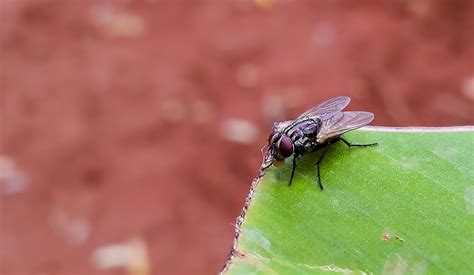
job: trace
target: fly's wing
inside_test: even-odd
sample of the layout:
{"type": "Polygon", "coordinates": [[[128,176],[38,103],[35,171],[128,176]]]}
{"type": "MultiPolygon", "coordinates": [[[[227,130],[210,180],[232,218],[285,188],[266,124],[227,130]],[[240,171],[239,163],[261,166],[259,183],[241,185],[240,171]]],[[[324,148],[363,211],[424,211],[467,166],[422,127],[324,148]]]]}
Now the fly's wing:
{"type": "Polygon", "coordinates": [[[330,116],[344,109],[349,103],[351,99],[345,96],[337,96],[339,97],[334,97],[317,105],[316,105],[309,109],[304,113],[299,116],[296,120],[298,120],[309,117],[314,117],[319,116],[323,118],[327,116],[330,116]]]}
{"type": "Polygon", "coordinates": [[[374,116],[371,112],[361,112],[357,111],[355,112],[343,112],[337,113],[328,119],[323,121],[323,125],[317,135],[317,143],[324,143],[332,138],[337,137],[347,132],[364,126],[368,124],[373,120],[374,116]]]}

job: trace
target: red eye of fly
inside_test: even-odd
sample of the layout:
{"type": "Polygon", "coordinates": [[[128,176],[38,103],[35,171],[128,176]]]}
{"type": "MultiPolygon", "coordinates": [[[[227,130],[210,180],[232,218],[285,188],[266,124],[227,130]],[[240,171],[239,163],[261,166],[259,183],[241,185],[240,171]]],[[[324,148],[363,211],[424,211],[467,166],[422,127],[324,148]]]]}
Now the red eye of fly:
{"type": "Polygon", "coordinates": [[[285,158],[286,158],[292,155],[294,148],[292,140],[288,137],[284,135],[283,135],[278,144],[278,149],[280,154],[285,158]]]}

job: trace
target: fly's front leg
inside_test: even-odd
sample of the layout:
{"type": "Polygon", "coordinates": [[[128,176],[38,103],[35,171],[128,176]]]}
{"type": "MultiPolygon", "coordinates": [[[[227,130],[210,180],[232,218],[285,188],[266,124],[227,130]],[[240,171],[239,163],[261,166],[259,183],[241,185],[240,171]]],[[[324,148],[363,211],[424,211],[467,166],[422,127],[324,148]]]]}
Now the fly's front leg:
{"type": "Polygon", "coordinates": [[[379,144],[377,143],[363,144],[359,144],[351,143],[348,141],[342,138],[339,138],[339,140],[340,140],[348,146],[349,148],[354,147],[364,147],[375,146],[379,144]]]}
{"type": "Polygon", "coordinates": [[[293,163],[292,167],[292,171],[290,179],[288,186],[291,186],[294,175],[294,174],[296,167],[297,158],[300,158],[298,157],[300,156],[295,154],[293,158],[292,165],[293,163]]]}

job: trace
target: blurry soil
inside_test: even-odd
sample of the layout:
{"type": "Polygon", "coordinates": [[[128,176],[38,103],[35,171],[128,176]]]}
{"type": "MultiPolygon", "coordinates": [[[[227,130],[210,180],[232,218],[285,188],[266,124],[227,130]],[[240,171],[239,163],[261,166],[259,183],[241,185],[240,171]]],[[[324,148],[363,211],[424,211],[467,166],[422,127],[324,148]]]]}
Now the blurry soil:
{"type": "Polygon", "coordinates": [[[394,1],[248,1],[244,0],[222,1],[137,1],[9,0],[1,2],[1,77],[2,147],[0,163],[5,168],[0,178],[1,196],[0,274],[123,274],[124,267],[107,269],[107,262],[97,248],[138,240],[147,255],[136,253],[153,274],[213,274],[221,268],[232,244],[235,219],[239,214],[252,179],[256,175],[261,159],[260,151],[274,120],[293,117],[318,101],[337,95],[349,95],[353,100],[348,109],[370,111],[376,114],[375,125],[402,126],[416,125],[429,126],[474,124],[474,8],[470,1],[394,1]]]}

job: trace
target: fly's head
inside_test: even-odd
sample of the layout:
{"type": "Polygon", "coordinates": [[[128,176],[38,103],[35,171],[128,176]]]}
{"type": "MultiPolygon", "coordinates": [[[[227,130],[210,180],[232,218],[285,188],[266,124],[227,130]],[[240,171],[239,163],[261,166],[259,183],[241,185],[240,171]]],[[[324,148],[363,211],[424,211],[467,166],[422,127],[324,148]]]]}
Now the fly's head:
{"type": "Polygon", "coordinates": [[[281,166],[284,162],[284,160],[292,155],[294,151],[294,146],[293,142],[289,137],[282,133],[278,131],[273,130],[269,137],[268,142],[268,153],[271,158],[271,163],[276,166],[281,166]]]}

